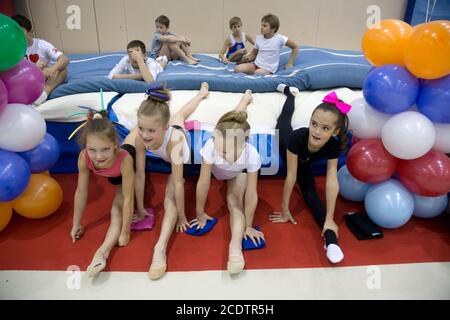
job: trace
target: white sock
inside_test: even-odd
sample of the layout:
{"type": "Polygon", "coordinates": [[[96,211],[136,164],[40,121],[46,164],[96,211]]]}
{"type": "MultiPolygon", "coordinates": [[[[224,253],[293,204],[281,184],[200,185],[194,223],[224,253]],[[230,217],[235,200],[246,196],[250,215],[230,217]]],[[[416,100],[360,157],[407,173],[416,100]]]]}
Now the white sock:
{"type": "Polygon", "coordinates": [[[277,91],[282,92],[280,93],[284,93],[284,90],[286,86],[285,84],[279,84],[277,87],[277,91]]]}
{"type": "Polygon", "coordinates": [[[326,248],[326,255],[330,262],[333,263],[338,263],[343,260],[344,256],[344,255],[342,251],[338,245],[334,244],[329,244],[326,248]]]}
{"type": "Polygon", "coordinates": [[[33,105],[37,106],[41,104],[47,100],[48,96],[46,92],[44,90],[39,97],[32,103],[33,105]]]}
{"type": "MultiPolygon", "coordinates": [[[[299,89],[295,87],[289,87],[289,90],[293,96],[297,96],[295,95],[299,94],[299,89]]],[[[286,86],[285,84],[279,84],[277,87],[277,91],[284,93],[284,90],[286,86]]]]}
{"type": "Polygon", "coordinates": [[[155,61],[162,61],[167,63],[168,61],[168,60],[167,56],[163,55],[164,56],[160,56],[155,59],[155,61]]]}
{"type": "Polygon", "coordinates": [[[292,95],[297,96],[295,95],[299,94],[299,89],[295,87],[289,87],[289,89],[292,95]]]}

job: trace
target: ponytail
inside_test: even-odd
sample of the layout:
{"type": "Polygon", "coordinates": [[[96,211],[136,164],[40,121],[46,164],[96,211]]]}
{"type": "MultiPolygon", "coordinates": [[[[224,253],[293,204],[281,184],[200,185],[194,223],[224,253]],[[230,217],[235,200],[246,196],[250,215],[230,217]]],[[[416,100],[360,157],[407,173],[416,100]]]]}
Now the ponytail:
{"type": "Polygon", "coordinates": [[[145,116],[152,117],[157,116],[164,125],[168,123],[170,119],[170,110],[167,101],[171,100],[170,99],[170,92],[162,86],[160,85],[151,87],[146,91],[147,99],[142,102],[139,108],[137,113],[138,117],[141,116],[145,116]]]}

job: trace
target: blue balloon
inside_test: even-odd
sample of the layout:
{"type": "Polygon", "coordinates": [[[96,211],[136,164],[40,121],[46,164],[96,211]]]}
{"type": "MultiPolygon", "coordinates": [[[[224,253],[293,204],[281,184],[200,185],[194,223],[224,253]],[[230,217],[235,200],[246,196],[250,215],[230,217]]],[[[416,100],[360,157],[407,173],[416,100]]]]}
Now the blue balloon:
{"type": "Polygon", "coordinates": [[[338,172],[339,190],[340,195],[344,198],[351,201],[363,201],[368,190],[371,186],[371,184],[363,182],[353,177],[350,173],[346,165],[345,165],[340,168],[338,172]]]}
{"type": "Polygon", "coordinates": [[[398,181],[393,179],[388,180],[372,186],[368,191],[365,198],[365,209],[370,219],[380,227],[392,229],[400,227],[405,224],[412,216],[414,208],[414,199],[411,193],[398,181]]]}
{"type": "Polygon", "coordinates": [[[46,133],[44,137],[38,145],[34,148],[28,151],[18,153],[30,166],[32,173],[37,173],[45,171],[50,169],[55,165],[59,158],[60,152],[60,147],[58,141],[50,134],[46,133]]]}
{"type": "Polygon", "coordinates": [[[369,72],[363,86],[363,94],[368,104],[379,111],[391,114],[395,114],[405,111],[415,103],[419,92],[419,80],[405,68],[401,66],[392,64],[389,64],[376,68],[369,72]]]}
{"type": "Polygon", "coordinates": [[[413,216],[421,218],[432,218],[437,216],[444,212],[448,202],[448,196],[445,194],[440,196],[434,197],[421,196],[413,193],[414,201],[414,211],[413,216]]]}
{"type": "Polygon", "coordinates": [[[418,109],[433,122],[446,123],[450,123],[450,75],[445,77],[433,80],[428,80],[423,83],[420,90],[417,102],[418,109]]]}
{"type": "Polygon", "coordinates": [[[19,156],[15,153],[8,151],[0,150],[0,202],[4,202],[13,200],[23,192],[26,188],[30,179],[31,173],[30,168],[26,161],[19,156]]]}

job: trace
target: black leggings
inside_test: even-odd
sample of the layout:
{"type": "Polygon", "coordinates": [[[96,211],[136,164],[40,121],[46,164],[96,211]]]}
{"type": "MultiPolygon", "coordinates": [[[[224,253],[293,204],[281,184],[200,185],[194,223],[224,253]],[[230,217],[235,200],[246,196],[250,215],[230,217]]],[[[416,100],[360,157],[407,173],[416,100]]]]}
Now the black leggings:
{"type": "MultiPolygon", "coordinates": [[[[326,210],[316,191],[314,176],[310,162],[302,163],[299,160],[297,170],[297,181],[306,204],[310,210],[316,222],[322,230],[326,217],[326,210]]],[[[288,86],[285,86],[284,93],[286,94],[287,98],[283,106],[282,111],[277,121],[276,130],[278,128],[280,145],[279,152],[280,156],[287,167],[286,154],[289,137],[293,130],[291,124],[292,115],[293,115],[295,107],[295,97],[290,92],[288,86]]],[[[327,247],[330,244],[337,244],[337,237],[333,230],[327,230],[324,235],[327,247]]]]}

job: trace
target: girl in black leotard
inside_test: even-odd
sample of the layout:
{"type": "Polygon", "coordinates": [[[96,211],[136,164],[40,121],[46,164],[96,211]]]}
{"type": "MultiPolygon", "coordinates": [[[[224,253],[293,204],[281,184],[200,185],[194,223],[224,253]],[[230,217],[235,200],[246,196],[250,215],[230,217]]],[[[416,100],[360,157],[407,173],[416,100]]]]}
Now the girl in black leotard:
{"type": "Polygon", "coordinates": [[[282,212],[276,212],[270,216],[271,221],[277,223],[290,221],[296,223],[289,210],[289,203],[293,187],[297,181],[305,201],[320,228],[325,239],[326,256],[333,263],[340,262],[344,256],[337,242],[338,232],[338,227],[334,221],[335,206],[339,188],[337,176],[337,170],[339,153],[346,147],[347,137],[346,133],[348,122],[347,113],[351,107],[339,100],[334,92],[326,96],[323,101],[312,113],[309,128],[292,129],[291,120],[295,107],[294,103],[295,99],[294,94],[298,93],[298,89],[288,87],[280,84],[276,90],[286,93],[287,97],[276,127],[279,131],[280,139],[280,155],[287,167],[287,175],[284,185],[282,203],[282,212]],[[326,191],[326,208],[317,194],[312,168],[313,162],[323,157],[327,158],[326,191]]]}

